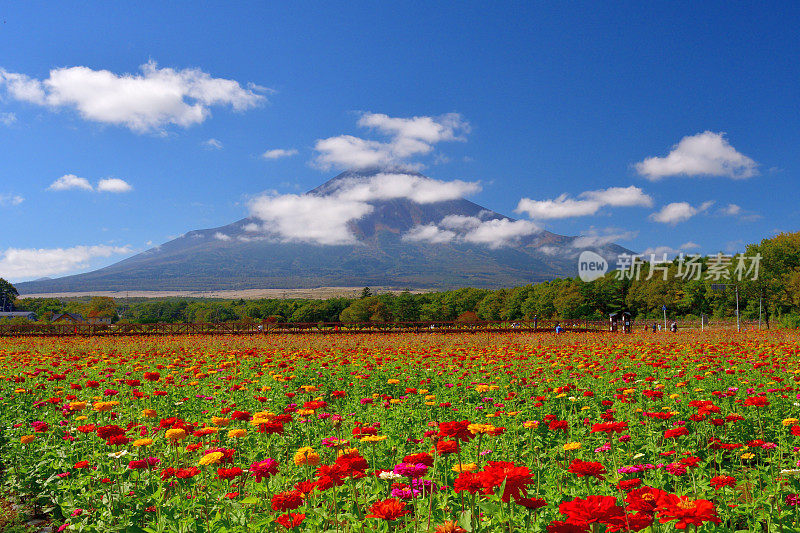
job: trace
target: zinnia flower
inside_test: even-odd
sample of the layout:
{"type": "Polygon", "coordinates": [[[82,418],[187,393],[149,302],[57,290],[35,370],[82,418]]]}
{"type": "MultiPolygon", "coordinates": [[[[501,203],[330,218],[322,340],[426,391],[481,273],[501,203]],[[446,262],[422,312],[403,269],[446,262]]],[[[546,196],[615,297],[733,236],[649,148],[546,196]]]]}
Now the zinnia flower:
{"type": "Polygon", "coordinates": [[[600,480],[604,480],[604,475],[606,471],[605,467],[599,462],[584,461],[577,459],[573,459],[568,471],[575,474],[579,477],[589,476],[594,477],[600,480]]]}
{"type": "Polygon", "coordinates": [[[257,483],[260,483],[262,480],[278,473],[278,467],[279,465],[277,461],[271,458],[268,458],[259,462],[255,462],[251,464],[249,470],[257,483]]]}
{"type": "Polygon", "coordinates": [[[699,499],[700,500],[692,500],[688,497],[671,494],[667,494],[662,499],[659,506],[656,510],[660,524],[678,520],[674,527],[677,529],[685,529],[689,525],[701,526],[707,520],[716,524],[720,524],[721,520],[718,516],[714,505],[711,501],[699,499]]]}
{"type": "Polygon", "coordinates": [[[297,490],[290,491],[277,493],[271,498],[271,506],[274,511],[284,511],[293,510],[299,507],[303,502],[303,494],[297,490]]]}
{"type": "Polygon", "coordinates": [[[388,498],[388,499],[376,502],[372,504],[366,517],[378,518],[389,521],[395,520],[407,514],[411,513],[411,509],[405,509],[406,504],[403,502],[395,498],[388,498]]]}

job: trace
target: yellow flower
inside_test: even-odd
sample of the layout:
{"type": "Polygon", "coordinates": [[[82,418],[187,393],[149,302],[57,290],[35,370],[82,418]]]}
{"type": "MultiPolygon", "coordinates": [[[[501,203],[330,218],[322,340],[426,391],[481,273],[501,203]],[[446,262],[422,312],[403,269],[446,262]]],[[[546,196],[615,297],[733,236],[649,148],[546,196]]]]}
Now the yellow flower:
{"type": "Polygon", "coordinates": [[[751,459],[755,457],[755,454],[747,452],[745,453],[744,453],[740,456],[741,458],[746,460],[751,459]]]}
{"type": "Polygon", "coordinates": [[[166,431],[165,437],[174,443],[183,439],[187,436],[185,430],[178,428],[174,428],[166,431]]]}
{"type": "Polygon", "coordinates": [[[523,423],[524,428],[529,429],[537,427],[539,424],[539,422],[537,421],[530,421],[530,420],[523,423]]]}
{"type": "Polygon", "coordinates": [[[794,418],[787,418],[782,421],[782,425],[787,427],[790,426],[794,425],[798,423],[798,419],[794,418]]]}
{"type": "Polygon", "coordinates": [[[582,445],[580,442],[572,442],[564,444],[563,449],[566,451],[572,451],[576,450],[581,449],[582,445]]]}
{"type": "Polygon", "coordinates": [[[490,433],[496,429],[494,425],[488,424],[469,424],[467,428],[469,431],[476,435],[480,433],[485,434],[490,433]]]}
{"type": "Polygon", "coordinates": [[[308,409],[301,409],[297,411],[297,414],[304,416],[312,415],[314,414],[314,410],[308,409]]]}
{"type": "Polygon", "coordinates": [[[136,447],[148,446],[152,444],[153,440],[149,438],[145,438],[143,439],[139,439],[133,442],[133,446],[136,447]]]}
{"type": "Polygon", "coordinates": [[[158,415],[154,409],[144,409],[142,412],[142,416],[148,418],[154,418],[158,415]]]}
{"type": "Polygon", "coordinates": [[[371,443],[381,442],[387,439],[387,435],[368,435],[361,438],[359,442],[373,442],[371,443]]]}
{"type": "Polygon", "coordinates": [[[243,437],[247,434],[247,430],[243,429],[233,429],[228,431],[227,436],[230,438],[238,438],[243,437]]]}
{"type": "Polygon", "coordinates": [[[214,464],[219,462],[223,458],[224,454],[221,452],[212,452],[205,455],[199,460],[199,465],[204,466],[214,464]]]}
{"type": "Polygon", "coordinates": [[[76,417],[75,421],[81,421],[86,420],[89,418],[86,416],[82,416],[84,415],[76,417]]]}
{"type": "Polygon", "coordinates": [[[391,399],[390,402],[392,404],[397,404],[401,403],[401,400],[399,399],[391,399]]]}
{"type": "Polygon", "coordinates": [[[295,454],[293,459],[296,466],[308,465],[313,466],[318,465],[321,461],[320,456],[310,447],[301,447],[295,454]]]}
{"type": "Polygon", "coordinates": [[[70,411],[79,411],[85,409],[87,405],[87,403],[82,401],[76,401],[74,402],[70,402],[69,407],[70,411]]]}
{"type": "Polygon", "coordinates": [[[487,385],[476,385],[475,387],[475,391],[479,393],[483,393],[489,391],[489,386],[487,385]]]}
{"type": "Polygon", "coordinates": [[[212,418],[212,423],[217,426],[225,427],[225,426],[229,425],[231,419],[227,418],[214,416],[212,418]]]}
{"type": "Polygon", "coordinates": [[[107,412],[112,410],[115,406],[119,405],[119,401],[99,401],[94,404],[93,407],[94,410],[100,412],[107,412]]]}
{"type": "Polygon", "coordinates": [[[459,473],[464,472],[470,473],[476,470],[478,467],[476,463],[468,463],[464,464],[454,465],[451,470],[459,473]]]}
{"type": "Polygon", "coordinates": [[[20,440],[22,444],[28,444],[32,442],[36,439],[36,436],[31,434],[32,435],[26,435],[22,436],[20,440]]]}
{"type": "Polygon", "coordinates": [[[388,379],[387,382],[389,384],[398,384],[401,382],[397,379],[395,379],[391,378],[393,379],[388,379]]]}

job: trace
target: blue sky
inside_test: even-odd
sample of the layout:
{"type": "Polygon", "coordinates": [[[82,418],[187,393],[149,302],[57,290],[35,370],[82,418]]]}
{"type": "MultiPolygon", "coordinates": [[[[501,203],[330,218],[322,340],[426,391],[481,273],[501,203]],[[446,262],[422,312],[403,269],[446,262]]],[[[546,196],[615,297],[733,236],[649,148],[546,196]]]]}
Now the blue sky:
{"type": "Polygon", "coordinates": [[[113,2],[84,2],[80,6],[20,1],[0,6],[0,275],[15,280],[68,274],[109,264],[193,229],[221,226],[249,215],[260,198],[275,201],[308,191],[366,155],[409,166],[441,182],[464,181],[471,201],[561,234],[608,238],[636,251],[676,249],[705,254],[735,250],[781,231],[796,231],[800,215],[795,200],[800,168],[798,116],[798,3],[753,7],[725,2],[615,3],[550,3],[292,2],[279,5],[171,2],[141,2],[125,7],[113,2]]]}

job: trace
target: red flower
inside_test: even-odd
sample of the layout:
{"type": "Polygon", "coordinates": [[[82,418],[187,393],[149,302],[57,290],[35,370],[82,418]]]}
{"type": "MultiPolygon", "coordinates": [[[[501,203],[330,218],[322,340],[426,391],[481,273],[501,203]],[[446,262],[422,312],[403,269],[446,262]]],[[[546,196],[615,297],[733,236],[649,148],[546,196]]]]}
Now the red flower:
{"type": "Polygon", "coordinates": [[[440,440],[436,445],[436,452],[441,455],[444,455],[458,452],[459,446],[459,442],[451,440],[440,440]]]}
{"type": "Polygon", "coordinates": [[[84,460],[76,463],[74,466],[75,469],[87,468],[89,466],[89,462],[85,460],[84,460]]]}
{"type": "Polygon", "coordinates": [[[478,475],[487,494],[492,492],[495,488],[501,486],[505,483],[504,490],[501,498],[503,502],[509,502],[511,497],[518,498],[527,492],[527,485],[534,483],[533,475],[527,466],[516,466],[511,462],[504,462],[490,461],[485,469],[478,475]]]}
{"type": "Polygon", "coordinates": [[[638,489],[633,490],[627,494],[625,501],[628,504],[627,509],[630,511],[635,511],[647,513],[652,515],[660,504],[664,497],[670,494],[666,492],[649,486],[645,486],[638,489]]]}
{"type": "Polygon", "coordinates": [[[405,509],[405,503],[395,498],[390,498],[385,500],[373,503],[369,510],[370,514],[367,514],[366,517],[378,518],[389,521],[395,520],[407,514],[411,513],[411,510],[405,509]]]}
{"type": "Polygon", "coordinates": [[[588,524],[578,524],[565,521],[552,521],[547,527],[547,533],[588,533],[590,529],[588,524]]]}
{"type": "Polygon", "coordinates": [[[722,476],[717,476],[710,479],[711,486],[718,490],[719,490],[726,486],[730,486],[732,487],[736,485],[736,479],[731,476],[720,475],[722,476]]]}
{"type": "Polygon", "coordinates": [[[340,470],[340,477],[344,478],[351,477],[358,479],[365,475],[365,471],[368,467],[368,462],[356,452],[355,453],[339,456],[335,462],[335,466],[340,470]]]}
{"type": "Polygon", "coordinates": [[[195,476],[199,474],[200,470],[196,467],[191,467],[189,468],[183,468],[179,469],[175,472],[175,476],[181,479],[187,479],[195,476]]]}
{"type": "Polygon", "coordinates": [[[439,431],[438,436],[447,437],[465,442],[470,440],[474,437],[473,433],[469,431],[468,427],[471,423],[467,420],[460,421],[446,422],[439,425],[439,431]]]}
{"type": "Polygon", "coordinates": [[[305,480],[299,482],[294,485],[294,490],[298,491],[304,495],[308,494],[313,491],[316,487],[315,483],[309,480],[305,480]]]}
{"type": "Polygon", "coordinates": [[[292,529],[300,525],[304,520],[307,516],[304,514],[290,513],[289,514],[281,515],[276,518],[276,522],[287,529],[292,529]]]}
{"type": "Polygon", "coordinates": [[[218,468],[216,479],[224,479],[229,480],[233,479],[238,476],[242,475],[243,473],[242,469],[238,467],[231,468],[218,468]]]}
{"type": "Polygon", "coordinates": [[[584,499],[576,498],[571,501],[562,503],[559,507],[559,511],[568,517],[568,522],[583,524],[602,523],[607,523],[615,518],[624,516],[624,509],[618,505],[614,496],[604,496],[592,495],[584,499]]]}
{"type": "Polygon", "coordinates": [[[642,480],[638,478],[632,478],[634,479],[622,480],[618,483],[618,490],[623,492],[627,492],[638,487],[641,484],[642,480]]]}
{"type": "Polygon", "coordinates": [[[566,433],[568,429],[568,422],[561,420],[555,420],[548,423],[548,430],[555,431],[560,430],[566,433]]]}
{"type": "Polygon", "coordinates": [[[303,502],[303,496],[301,492],[296,490],[278,493],[272,496],[271,505],[273,510],[278,511],[284,511],[293,510],[299,507],[303,502]]]}
{"type": "Polygon", "coordinates": [[[530,510],[535,510],[543,507],[547,505],[547,503],[544,499],[534,498],[526,498],[520,497],[515,499],[515,503],[516,503],[530,510]]]}
{"type": "Polygon", "coordinates": [[[628,422],[605,422],[603,423],[596,423],[592,426],[591,433],[602,432],[609,434],[612,433],[622,433],[628,429],[628,422]]]}
{"type": "Polygon", "coordinates": [[[421,463],[429,467],[433,467],[433,458],[427,453],[417,453],[419,454],[408,455],[403,458],[403,462],[413,464],[421,463]]]}
{"type": "Polygon", "coordinates": [[[687,435],[689,434],[688,428],[681,426],[674,428],[664,431],[664,438],[676,438],[680,436],[687,435]]]}
{"type": "Polygon", "coordinates": [[[258,462],[252,463],[249,470],[257,483],[260,483],[262,480],[278,473],[279,463],[271,458],[258,462]]]}
{"type": "Polygon", "coordinates": [[[318,478],[316,485],[317,488],[322,491],[326,490],[334,486],[340,486],[345,483],[342,477],[342,473],[340,467],[336,465],[320,465],[317,469],[315,473],[318,478]]]}
{"type": "Polygon", "coordinates": [[[583,461],[578,459],[573,459],[568,471],[575,474],[579,477],[590,476],[598,478],[596,479],[604,480],[604,475],[607,471],[600,462],[583,461]]]}
{"type": "Polygon", "coordinates": [[[607,522],[606,532],[611,533],[618,531],[639,531],[652,525],[653,521],[653,516],[646,513],[637,513],[615,517],[607,522]]]}
{"type": "Polygon", "coordinates": [[[483,488],[483,483],[479,474],[466,472],[461,472],[454,482],[454,489],[456,493],[466,491],[474,494],[483,488]]]}
{"type": "Polygon", "coordinates": [[[721,521],[712,502],[707,500],[692,500],[687,497],[679,496],[667,493],[657,510],[659,521],[661,523],[666,523],[675,520],[679,521],[675,524],[675,529],[686,529],[687,525],[693,525],[698,526],[708,521],[718,525],[721,521]]]}
{"type": "Polygon", "coordinates": [[[752,396],[754,397],[749,397],[745,399],[744,404],[746,406],[765,407],[770,405],[770,403],[765,397],[757,396],[752,396]]]}

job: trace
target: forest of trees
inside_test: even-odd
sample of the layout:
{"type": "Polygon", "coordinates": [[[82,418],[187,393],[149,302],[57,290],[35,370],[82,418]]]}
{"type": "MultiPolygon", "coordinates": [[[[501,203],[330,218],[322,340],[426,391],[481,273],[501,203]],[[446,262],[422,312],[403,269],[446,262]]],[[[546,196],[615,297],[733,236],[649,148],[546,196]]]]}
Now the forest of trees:
{"type": "Polygon", "coordinates": [[[80,298],[67,300],[26,298],[14,301],[15,309],[32,311],[45,321],[58,312],[76,312],[85,316],[100,315],[137,323],[176,322],[271,321],[301,322],[430,321],[473,317],[480,320],[496,320],[605,318],[613,311],[626,309],[639,319],[660,318],[665,305],[670,318],[693,318],[703,314],[714,317],[730,317],[735,313],[737,291],[731,285],[722,291],[718,284],[736,284],[742,318],[758,318],[760,304],[765,317],[778,318],[784,326],[800,327],[800,232],[780,235],[747,247],[746,257],[761,256],[757,280],[750,271],[741,281],[737,280],[735,258],[719,280],[708,277],[709,258],[700,258],[703,268],[701,279],[688,279],[679,259],[655,269],[650,277],[650,264],[644,263],[638,279],[618,279],[614,272],[592,282],[584,282],[577,278],[558,279],[547,282],[506,289],[492,290],[472,288],[415,294],[406,291],[374,295],[367,287],[359,298],[224,300],[167,298],[163,299],[115,300],[108,298],[80,298]]]}

